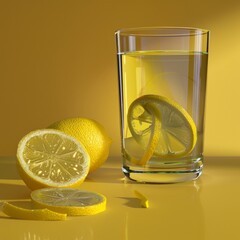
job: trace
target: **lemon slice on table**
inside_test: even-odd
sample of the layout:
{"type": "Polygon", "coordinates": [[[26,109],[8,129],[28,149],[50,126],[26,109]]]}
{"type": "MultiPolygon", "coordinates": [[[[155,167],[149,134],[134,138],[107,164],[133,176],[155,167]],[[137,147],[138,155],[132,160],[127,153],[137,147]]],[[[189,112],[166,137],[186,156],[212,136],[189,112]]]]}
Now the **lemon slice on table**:
{"type": "Polygon", "coordinates": [[[17,163],[20,175],[28,187],[32,190],[45,187],[78,187],[84,180],[88,173],[90,164],[89,155],[82,144],[74,138],[60,131],[51,129],[44,129],[31,132],[24,137],[19,143],[17,151],[17,163]]]}
{"type": "Polygon", "coordinates": [[[53,221],[54,220],[66,220],[67,214],[60,213],[54,212],[48,209],[28,209],[20,207],[17,206],[7,202],[5,202],[2,207],[2,211],[7,215],[11,217],[19,219],[32,220],[49,220],[53,221]]]}
{"type": "Polygon", "coordinates": [[[44,188],[36,190],[31,193],[31,197],[34,203],[39,207],[43,208],[47,208],[55,212],[64,213],[71,216],[84,215],[91,215],[99,213],[106,209],[106,197],[98,193],[85,191],[77,189],[69,188],[44,188]]]}
{"type": "Polygon", "coordinates": [[[128,126],[133,137],[144,150],[145,151],[143,157],[137,163],[142,165],[146,164],[153,155],[163,158],[172,159],[185,156],[193,150],[197,140],[197,130],[194,121],[185,109],[175,101],[158,95],[144,95],[133,102],[130,106],[128,112],[128,126]]]}

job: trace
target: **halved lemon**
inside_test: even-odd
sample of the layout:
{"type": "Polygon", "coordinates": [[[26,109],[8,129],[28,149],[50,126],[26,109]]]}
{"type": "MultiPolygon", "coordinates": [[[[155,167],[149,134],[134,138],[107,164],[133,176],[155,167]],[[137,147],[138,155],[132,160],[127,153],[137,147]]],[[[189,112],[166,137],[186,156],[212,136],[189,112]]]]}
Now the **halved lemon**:
{"type": "Polygon", "coordinates": [[[89,173],[93,172],[101,166],[107,159],[109,154],[110,146],[112,141],[104,128],[100,123],[94,120],[87,118],[75,117],[77,118],[69,118],[58,121],[50,125],[48,128],[59,130],[75,138],[81,142],[85,147],[90,157],[90,166],[89,173]]]}
{"type": "Polygon", "coordinates": [[[17,163],[20,175],[28,187],[32,190],[45,187],[78,187],[84,180],[88,173],[90,165],[89,155],[82,144],[74,138],[60,131],[51,129],[44,129],[31,132],[24,137],[19,143],[17,151],[17,163]]]}
{"type": "Polygon", "coordinates": [[[45,208],[49,209],[55,212],[64,213],[71,216],[84,215],[91,215],[99,213],[106,209],[106,197],[103,195],[98,193],[81,190],[77,189],[69,188],[45,188],[32,191],[31,196],[32,200],[38,207],[45,208]]]}
{"type": "Polygon", "coordinates": [[[188,154],[193,150],[197,140],[197,129],[192,118],[184,108],[176,102],[170,99],[156,95],[144,95],[134,101],[130,106],[128,112],[128,126],[133,137],[144,150],[145,152],[143,157],[137,163],[142,165],[146,164],[153,155],[162,158],[172,159],[186,156],[188,154]]]}

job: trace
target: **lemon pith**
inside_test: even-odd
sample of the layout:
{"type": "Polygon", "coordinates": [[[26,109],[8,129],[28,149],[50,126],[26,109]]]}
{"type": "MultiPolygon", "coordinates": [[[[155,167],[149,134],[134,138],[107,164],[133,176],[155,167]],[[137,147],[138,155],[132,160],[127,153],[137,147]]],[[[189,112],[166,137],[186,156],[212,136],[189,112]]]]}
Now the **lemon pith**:
{"type": "Polygon", "coordinates": [[[19,143],[17,153],[17,164],[20,175],[28,187],[33,190],[44,187],[74,187],[80,185],[84,180],[88,174],[90,162],[88,153],[80,142],[73,138],[59,131],[50,129],[42,129],[31,132],[22,138],[22,139],[19,143]]]}
{"type": "Polygon", "coordinates": [[[138,164],[142,165],[146,164],[153,155],[161,158],[172,159],[186,156],[188,154],[193,150],[197,140],[197,130],[194,121],[184,108],[176,102],[168,98],[156,95],[144,95],[135,100],[130,106],[128,112],[128,125],[131,133],[136,142],[143,148],[145,152],[143,157],[138,162],[138,164]]]}

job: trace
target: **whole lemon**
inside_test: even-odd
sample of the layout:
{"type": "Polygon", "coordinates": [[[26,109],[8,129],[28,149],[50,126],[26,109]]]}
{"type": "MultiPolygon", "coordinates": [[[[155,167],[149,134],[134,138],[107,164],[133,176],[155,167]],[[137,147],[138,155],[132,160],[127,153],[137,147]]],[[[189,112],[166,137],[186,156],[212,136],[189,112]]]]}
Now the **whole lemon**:
{"type": "Polygon", "coordinates": [[[75,118],[70,118],[61,120],[50,125],[49,128],[57,129],[75,138],[83,144],[87,151],[90,157],[90,166],[89,173],[95,170],[101,166],[107,159],[109,155],[110,146],[111,144],[111,140],[106,131],[102,125],[96,121],[88,118],[82,118],[79,117],[75,118]]]}

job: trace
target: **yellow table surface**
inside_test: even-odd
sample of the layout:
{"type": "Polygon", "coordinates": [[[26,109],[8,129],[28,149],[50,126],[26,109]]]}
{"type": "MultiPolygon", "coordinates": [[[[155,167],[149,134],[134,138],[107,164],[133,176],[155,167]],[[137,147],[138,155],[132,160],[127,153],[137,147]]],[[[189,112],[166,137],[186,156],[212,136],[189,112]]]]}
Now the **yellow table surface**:
{"type": "MultiPolygon", "coordinates": [[[[85,182],[81,185],[81,189],[99,192],[107,196],[107,211],[93,216],[70,217],[65,221],[36,221],[12,219],[0,212],[0,240],[88,240],[92,239],[103,240],[146,240],[150,239],[163,240],[181,239],[190,240],[240,239],[239,235],[240,225],[240,157],[212,157],[205,160],[205,166],[203,174],[198,180],[184,183],[170,184],[140,184],[128,181],[122,175],[120,158],[111,158],[102,167],[91,174],[85,182]],[[149,209],[141,208],[140,203],[132,192],[137,189],[149,199],[149,209]]],[[[0,162],[0,201],[21,200],[26,200],[30,198],[30,191],[19,177],[15,167],[15,159],[1,157],[0,162]]]]}

